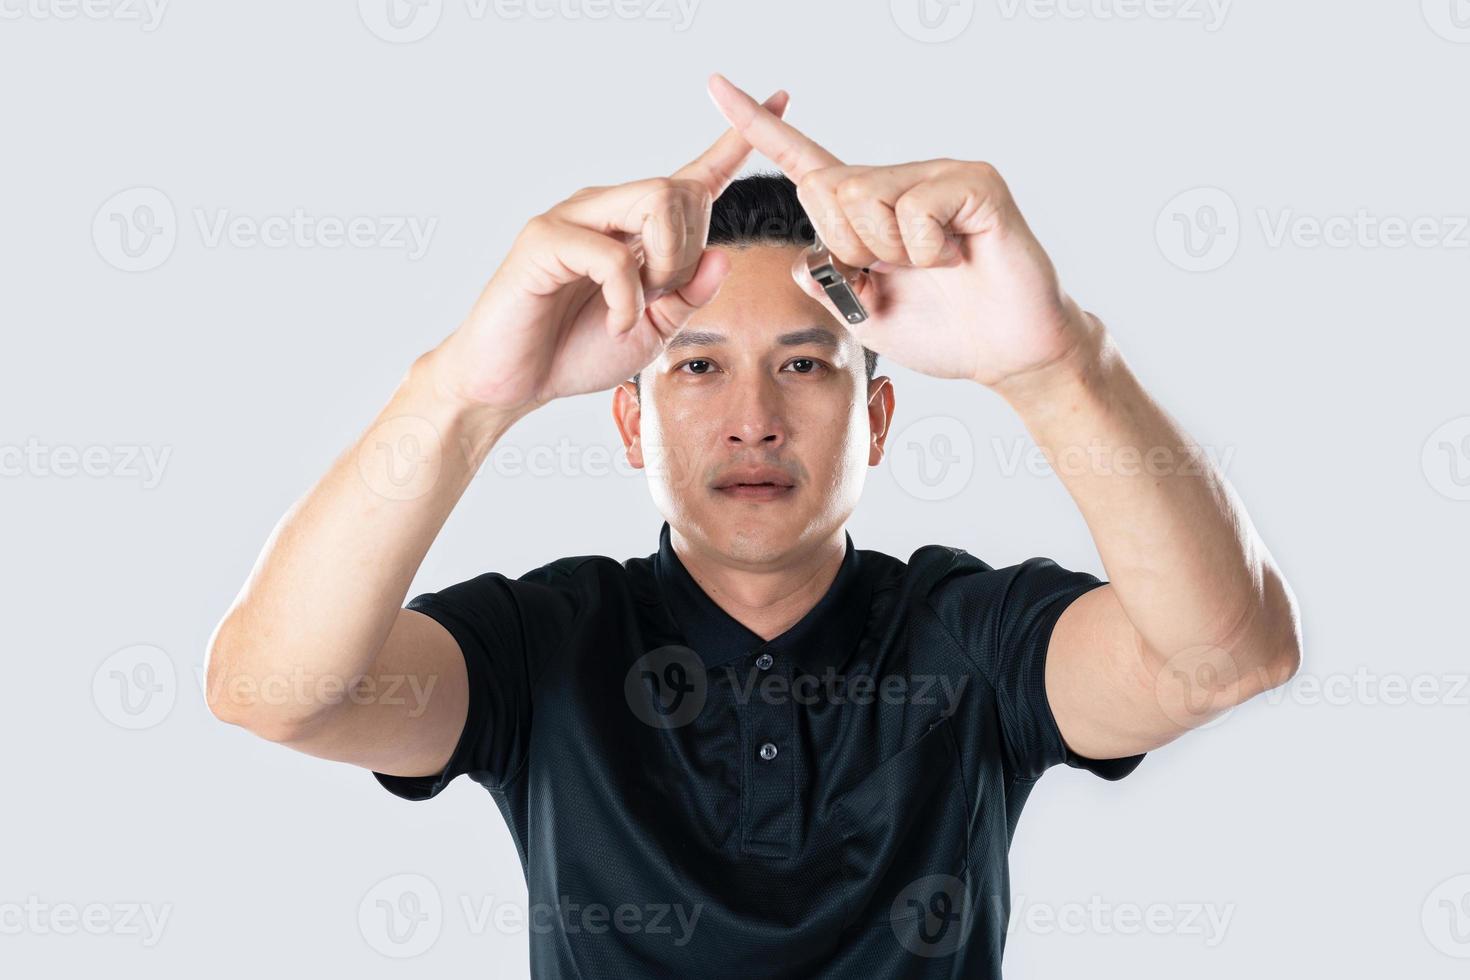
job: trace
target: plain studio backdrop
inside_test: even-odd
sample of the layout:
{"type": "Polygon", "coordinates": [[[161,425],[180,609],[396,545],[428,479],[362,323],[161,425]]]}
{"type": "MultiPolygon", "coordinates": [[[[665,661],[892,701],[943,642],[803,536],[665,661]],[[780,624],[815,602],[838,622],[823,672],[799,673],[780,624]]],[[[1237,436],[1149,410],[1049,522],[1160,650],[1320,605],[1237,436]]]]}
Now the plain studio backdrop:
{"type": "MultiPolygon", "coordinates": [[[[1145,386],[1223,466],[1302,604],[1306,662],[1294,683],[1159,751],[1117,785],[1062,767],[1045,776],[1028,804],[1013,848],[1008,977],[1296,975],[1462,977],[1470,954],[1470,852],[1463,748],[1470,718],[1465,610],[1470,484],[1466,84],[1470,79],[1470,8],[1447,0],[1371,4],[1105,0],[896,0],[893,4],[543,0],[216,4],[190,0],[1,0],[0,300],[5,782],[0,883],[0,968],[6,975],[526,977],[526,893],[513,844],[489,795],[466,777],[428,804],[394,799],[366,771],[290,752],[214,720],[200,695],[206,642],[279,517],[367,426],[413,359],[453,329],[525,220],[581,187],[671,173],[722,131],[704,82],[717,69],[760,98],[783,86],[793,94],[788,119],[853,164],[951,157],[995,163],[1077,299],[1104,319],[1145,386]]],[[[1037,555],[1103,575],[1088,529],[1006,405],[981,387],[926,378],[879,359],[897,387],[895,430],[849,527],[857,546],[904,557],[927,542],[961,546],[997,567],[1037,555]]],[[[648,556],[660,524],[641,473],[622,465],[607,392],[556,403],[517,424],[453,514],[408,595],[495,570],[514,576],[561,555],[648,556]]]]}

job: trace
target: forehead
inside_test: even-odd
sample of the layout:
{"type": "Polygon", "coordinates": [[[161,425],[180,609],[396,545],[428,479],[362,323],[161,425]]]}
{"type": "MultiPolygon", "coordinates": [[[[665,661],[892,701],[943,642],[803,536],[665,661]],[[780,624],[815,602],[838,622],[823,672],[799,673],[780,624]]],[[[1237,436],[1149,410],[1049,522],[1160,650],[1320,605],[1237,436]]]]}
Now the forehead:
{"type": "Polygon", "coordinates": [[[755,245],[736,248],[718,247],[730,259],[731,269],[714,300],[694,313],[669,346],[669,354],[697,340],[709,344],[711,335],[725,336],[728,344],[791,344],[795,333],[805,332],[805,342],[824,343],[845,346],[855,343],[849,332],[816,300],[804,292],[791,278],[792,264],[804,250],[799,246],[777,245],[755,245]]]}

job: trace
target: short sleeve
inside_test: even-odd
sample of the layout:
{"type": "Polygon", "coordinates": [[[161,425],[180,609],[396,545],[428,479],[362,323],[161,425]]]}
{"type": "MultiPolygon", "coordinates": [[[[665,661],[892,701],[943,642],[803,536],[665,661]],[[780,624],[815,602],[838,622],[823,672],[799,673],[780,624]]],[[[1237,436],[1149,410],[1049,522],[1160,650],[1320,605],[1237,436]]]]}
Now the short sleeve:
{"type": "Polygon", "coordinates": [[[491,571],[436,592],[417,595],[404,606],[435,619],[454,637],[464,658],[468,682],[468,706],[465,724],[445,770],[435,775],[407,777],[373,772],[379,783],[390,792],[407,800],[431,799],[460,774],[467,774],[490,789],[499,788],[516,775],[528,751],[535,684],[547,663],[560,651],[580,606],[567,574],[545,565],[515,580],[491,571]]]}
{"type": "Polygon", "coordinates": [[[1113,759],[1091,759],[1079,755],[1066,746],[1051,709],[1045,688],[1045,668],[1049,642],[1056,623],[1070,602],[1106,582],[1089,573],[1064,568],[1047,558],[1038,557],[995,570],[967,553],[959,551],[953,567],[931,591],[929,601],[950,634],[958,639],[966,655],[995,693],[1007,771],[1019,779],[1033,779],[1052,766],[1064,763],[1110,780],[1121,779],[1139,766],[1144,754],[1113,759]]]}

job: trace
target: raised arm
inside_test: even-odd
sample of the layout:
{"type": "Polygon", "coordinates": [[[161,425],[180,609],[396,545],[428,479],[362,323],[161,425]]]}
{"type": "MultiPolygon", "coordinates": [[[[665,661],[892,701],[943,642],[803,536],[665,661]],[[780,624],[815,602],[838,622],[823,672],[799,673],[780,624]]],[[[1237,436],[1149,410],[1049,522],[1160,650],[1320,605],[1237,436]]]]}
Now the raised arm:
{"type": "MultiPolygon", "coordinates": [[[[1295,600],[1229,486],[1191,441],[1144,392],[1099,324],[1062,289],[1051,261],[1028,227],[1000,174],[989,163],[941,158],[887,166],[849,165],[756,102],[722,76],[713,75],[709,93],[728,121],[795,181],[805,209],[833,254],[864,273],[854,286],[870,317],[850,328],[862,345],[926,375],[975,381],[1001,394],[1019,412],[1041,448],[1060,461],[1056,468],[1089,524],[1111,582],[1071,601],[1051,632],[1044,685],[1060,731],[1073,752],[1096,760],[1129,756],[1157,747],[1293,675],[1301,657],[1295,600]],[[1080,452],[1083,466],[1065,465],[1080,452]],[[1155,473],[1165,453],[1167,473],[1155,473]]],[[[802,264],[793,268],[794,279],[843,322],[802,264]]]]}
{"type": "Polygon", "coordinates": [[[1292,592],[1256,531],[1239,498],[1209,456],[1144,390],[1099,320],[1084,315],[1072,351],[1049,364],[1007,380],[996,388],[1017,412],[1082,511],[1111,581],[1073,600],[1055,624],[1048,648],[1045,686],[1060,732],[1075,752],[1093,759],[1127,756],[1157,748],[1248,699],[1286,682],[1297,669],[1301,658],[1298,616],[1292,592]]]}
{"type": "MultiPolygon", "coordinates": [[[[298,750],[393,775],[424,776],[444,769],[465,723],[469,695],[463,654],[449,632],[434,619],[401,606],[429,546],[498,439],[521,417],[555,398],[609,389],[647,366],[696,309],[714,298],[729,260],[705,246],[712,202],[739,170],[751,148],[736,132],[727,130],[710,148],[671,176],[585,189],[530,220],[458,330],[414,362],[387,405],[312,489],[289,509],[270,535],[241,591],[210,637],[206,681],[207,700],[216,717],[298,750]]],[[[785,110],[787,96],[779,91],[764,105],[777,116],[785,110]]]]}
{"type": "Polygon", "coordinates": [[[406,775],[428,774],[445,764],[463,723],[467,701],[465,666],[453,637],[432,618],[400,607],[428,548],[495,442],[525,412],[474,406],[439,388],[436,360],[445,355],[439,347],[414,363],[384,409],[309,492],[290,507],[271,533],[246,582],[210,639],[206,682],[209,707],[221,719],[306,753],[406,775]]]}

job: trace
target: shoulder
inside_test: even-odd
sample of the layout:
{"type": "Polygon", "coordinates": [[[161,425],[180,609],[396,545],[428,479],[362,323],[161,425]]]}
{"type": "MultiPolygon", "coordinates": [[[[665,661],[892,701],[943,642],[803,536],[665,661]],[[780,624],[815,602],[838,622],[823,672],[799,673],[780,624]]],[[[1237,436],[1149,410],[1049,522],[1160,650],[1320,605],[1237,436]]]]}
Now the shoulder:
{"type": "Polygon", "coordinates": [[[519,576],[519,581],[553,585],[571,585],[625,577],[627,573],[622,563],[615,559],[604,555],[578,555],[559,558],[531,569],[519,576]]]}
{"type": "Polygon", "coordinates": [[[889,622],[918,613],[931,616],[940,607],[954,606],[942,597],[974,587],[982,575],[993,571],[990,566],[962,548],[939,544],[929,544],[914,549],[906,560],[879,551],[861,550],[862,561],[873,618],[881,622],[889,622]]]}
{"type": "Polygon", "coordinates": [[[606,592],[609,584],[623,574],[620,564],[607,556],[581,555],[555,559],[514,576],[501,571],[485,571],[440,589],[415,595],[405,607],[422,612],[446,609],[456,613],[485,612],[513,607],[534,614],[564,614],[582,606],[584,597],[606,592]]]}
{"type": "Polygon", "coordinates": [[[911,603],[925,609],[957,631],[971,632],[1031,621],[1040,611],[1058,609],[1080,594],[1105,582],[1088,572],[1070,569],[1045,556],[1032,556],[1021,561],[997,567],[959,547],[944,545],[926,545],[915,550],[909,559],[905,580],[911,603]]]}
{"type": "Polygon", "coordinates": [[[631,574],[620,561],[605,555],[573,555],[555,559],[528,570],[513,579],[496,575],[520,602],[533,601],[542,612],[548,612],[546,603],[550,600],[579,609],[593,609],[627,597],[632,590],[631,574]]]}
{"type": "Polygon", "coordinates": [[[906,589],[916,601],[926,601],[939,594],[967,584],[974,585],[977,577],[996,571],[989,564],[962,548],[943,544],[927,544],[914,549],[905,565],[904,578],[906,589]]]}
{"type": "Polygon", "coordinates": [[[958,589],[979,589],[1004,595],[1019,585],[1031,586],[1063,583],[1074,584],[1080,579],[1093,579],[1090,573],[1068,569],[1047,556],[1034,556],[998,568],[962,548],[945,545],[925,545],[915,550],[909,560],[910,577],[923,588],[926,595],[958,589]]]}
{"type": "Polygon", "coordinates": [[[961,548],[931,543],[914,549],[906,560],[878,551],[859,548],[865,577],[874,596],[887,595],[906,601],[921,600],[932,592],[941,582],[964,574],[991,570],[990,566],[961,548]]]}

